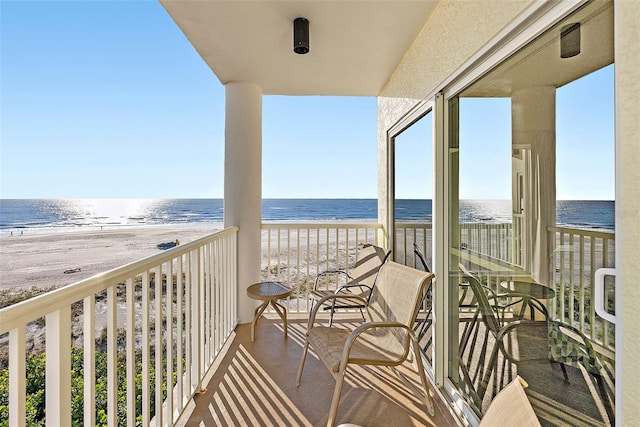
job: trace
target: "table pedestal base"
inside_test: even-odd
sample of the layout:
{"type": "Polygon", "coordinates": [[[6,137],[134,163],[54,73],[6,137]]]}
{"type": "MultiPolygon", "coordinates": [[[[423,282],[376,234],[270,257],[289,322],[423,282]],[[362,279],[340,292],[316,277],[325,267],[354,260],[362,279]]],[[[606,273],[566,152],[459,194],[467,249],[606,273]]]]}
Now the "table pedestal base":
{"type": "Polygon", "coordinates": [[[255,326],[257,321],[261,316],[267,307],[271,305],[278,314],[283,321],[284,325],[284,336],[286,340],[288,337],[287,330],[288,332],[287,320],[286,307],[275,300],[269,300],[264,302],[254,310],[254,319],[252,323],[251,330],[251,341],[254,342],[255,340],[255,326]]]}

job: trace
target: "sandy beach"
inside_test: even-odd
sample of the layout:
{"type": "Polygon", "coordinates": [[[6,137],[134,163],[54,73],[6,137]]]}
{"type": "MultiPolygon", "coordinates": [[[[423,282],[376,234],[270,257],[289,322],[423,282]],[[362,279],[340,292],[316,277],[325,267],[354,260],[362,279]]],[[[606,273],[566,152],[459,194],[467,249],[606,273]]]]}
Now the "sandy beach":
{"type": "Polygon", "coordinates": [[[207,226],[154,226],[98,231],[61,232],[57,233],[5,236],[0,237],[0,291],[10,291],[20,292],[27,289],[57,287],[69,284],[158,253],[157,243],[172,242],[179,238],[180,243],[187,243],[222,229],[222,225],[211,224],[207,226]],[[80,269],[73,273],[64,273],[72,269],[80,269]]]}

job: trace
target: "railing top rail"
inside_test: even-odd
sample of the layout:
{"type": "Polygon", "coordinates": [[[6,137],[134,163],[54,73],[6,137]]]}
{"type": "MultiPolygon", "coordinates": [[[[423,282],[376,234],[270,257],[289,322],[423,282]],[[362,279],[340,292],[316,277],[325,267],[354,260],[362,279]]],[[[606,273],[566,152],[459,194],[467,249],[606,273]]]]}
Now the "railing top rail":
{"type": "Polygon", "coordinates": [[[550,226],[547,230],[551,232],[562,232],[572,234],[594,237],[613,239],[615,238],[615,231],[597,230],[589,230],[585,229],[568,227],[554,226],[550,226]]]}
{"type": "Polygon", "coordinates": [[[190,242],[148,257],[93,276],[10,306],[0,309],[0,334],[3,334],[19,326],[37,319],[86,297],[100,292],[131,277],[183,255],[208,243],[229,235],[234,234],[238,231],[238,227],[234,226],[190,242]]]}
{"type": "Polygon", "coordinates": [[[280,221],[262,221],[261,226],[262,229],[286,229],[299,228],[306,229],[329,228],[336,229],[359,228],[381,228],[384,226],[374,220],[372,221],[357,221],[353,222],[329,221],[292,222],[280,221]]]}
{"type": "Polygon", "coordinates": [[[396,221],[395,225],[397,229],[398,228],[413,228],[417,226],[425,227],[429,228],[432,227],[432,223],[430,221],[422,220],[417,220],[415,221],[396,221]]]}

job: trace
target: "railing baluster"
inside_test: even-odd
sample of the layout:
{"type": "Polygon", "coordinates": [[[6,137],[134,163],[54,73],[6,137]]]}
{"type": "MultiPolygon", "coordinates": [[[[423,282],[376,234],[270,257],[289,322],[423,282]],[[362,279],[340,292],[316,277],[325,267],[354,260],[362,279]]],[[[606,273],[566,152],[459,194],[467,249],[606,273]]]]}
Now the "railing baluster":
{"type": "Polygon", "coordinates": [[[569,242],[569,274],[569,313],[568,315],[569,319],[569,323],[575,324],[575,310],[574,305],[575,297],[575,286],[573,283],[574,273],[574,251],[573,247],[574,239],[574,234],[570,232],[568,236],[569,242]]]}
{"type": "Polygon", "coordinates": [[[95,368],[95,296],[91,295],[84,298],[83,307],[83,369],[84,373],[83,378],[84,383],[83,386],[83,419],[84,425],[91,426],[96,425],[95,410],[95,387],[96,383],[95,368]]]}
{"type": "MultiPolygon", "coordinates": [[[[142,390],[142,422],[145,426],[149,424],[151,418],[150,415],[150,351],[148,345],[143,345],[142,350],[142,382],[141,386],[142,390]]],[[[150,343],[149,298],[149,289],[150,283],[149,276],[149,272],[145,271],[142,275],[142,339],[143,343],[150,343]]]]}
{"type": "Polygon", "coordinates": [[[71,315],[70,304],[46,315],[46,410],[46,425],[55,427],[71,425],[71,315]]]}
{"type": "MultiPolygon", "coordinates": [[[[603,250],[602,259],[602,267],[610,267],[609,260],[609,239],[605,237],[602,237],[602,252],[603,250]]],[[[603,329],[603,345],[607,346],[611,346],[610,339],[609,329],[611,325],[609,321],[602,319],[603,329]]],[[[606,300],[608,303],[608,297],[605,291],[606,300]]],[[[613,338],[613,344],[615,344],[615,335],[613,338]]],[[[615,299],[615,293],[614,296],[615,299]]]]}
{"type": "Polygon", "coordinates": [[[128,278],[126,282],[127,327],[126,344],[126,353],[127,357],[126,366],[127,377],[126,382],[127,422],[127,426],[131,427],[135,427],[136,423],[136,395],[137,397],[136,382],[135,336],[136,328],[136,312],[135,287],[134,278],[128,278]]]}
{"type": "Polygon", "coordinates": [[[162,365],[163,357],[163,350],[162,337],[163,339],[162,324],[163,313],[162,306],[162,269],[160,265],[154,269],[155,283],[155,287],[154,291],[155,295],[154,301],[155,313],[155,353],[154,370],[155,400],[155,412],[154,410],[155,425],[159,426],[163,425],[162,409],[163,397],[163,369],[162,365]]]}
{"type": "Polygon", "coordinates": [[[201,355],[199,350],[202,344],[201,338],[200,317],[201,310],[200,303],[200,288],[199,263],[199,253],[195,250],[190,253],[191,264],[190,267],[191,272],[190,276],[191,280],[191,322],[190,326],[191,344],[191,368],[190,389],[192,394],[198,390],[200,383],[200,371],[201,355]]]}
{"type": "Polygon", "coordinates": [[[166,403],[166,425],[173,425],[173,412],[174,393],[173,370],[173,294],[173,268],[174,260],[172,259],[167,263],[166,278],[165,302],[166,310],[166,388],[167,392],[166,403]]]}
{"type": "Polygon", "coordinates": [[[26,325],[23,324],[9,332],[9,425],[12,427],[24,427],[26,424],[26,348],[25,344],[26,338],[26,325]]]}
{"type": "Polygon", "coordinates": [[[594,296],[595,288],[594,290],[596,263],[596,251],[595,238],[592,236],[590,239],[590,262],[589,266],[590,288],[589,320],[590,318],[589,332],[587,335],[592,341],[599,342],[597,339],[596,326],[597,319],[596,318],[595,311],[594,296]]]}
{"type": "Polygon", "coordinates": [[[214,301],[212,281],[212,249],[210,244],[203,247],[204,253],[204,294],[205,304],[204,302],[205,311],[204,315],[205,323],[205,364],[208,365],[213,358],[214,352],[215,342],[213,330],[213,301],[214,301]]]}
{"type": "Polygon", "coordinates": [[[176,391],[178,408],[181,408],[184,404],[184,391],[183,387],[184,383],[184,378],[183,361],[185,360],[184,349],[184,340],[183,335],[185,318],[184,320],[184,291],[183,268],[184,256],[182,255],[177,259],[176,280],[177,289],[176,292],[177,297],[176,306],[176,326],[177,330],[176,337],[176,366],[177,378],[176,391]]]}
{"type": "Polygon", "coordinates": [[[579,257],[580,261],[579,274],[579,279],[578,283],[579,287],[579,302],[580,300],[579,313],[580,318],[579,321],[579,327],[580,331],[585,331],[585,301],[586,285],[584,279],[584,236],[580,234],[579,239],[579,257]]]}
{"type": "Polygon", "coordinates": [[[117,406],[118,402],[117,395],[118,390],[117,371],[117,308],[116,287],[112,286],[107,289],[107,423],[109,427],[117,427],[117,406]]]}

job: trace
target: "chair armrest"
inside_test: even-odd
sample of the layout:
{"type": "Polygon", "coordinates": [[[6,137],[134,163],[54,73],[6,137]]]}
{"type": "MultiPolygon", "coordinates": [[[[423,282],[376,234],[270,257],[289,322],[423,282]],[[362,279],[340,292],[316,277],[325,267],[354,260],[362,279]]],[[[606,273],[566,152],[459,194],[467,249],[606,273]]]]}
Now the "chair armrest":
{"type": "Polygon", "coordinates": [[[335,293],[337,294],[344,290],[347,290],[351,288],[360,288],[361,292],[363,289],[361,288],[366,288],[370,293],[372,289],[373,288],[369,286],[364,284],[347,284],[349,285],[344,285],[339,287],[336,291],[335,293]]]}
{"type": "Polygon", "coordinates": [[[548,319],[549,317],[548,311],[545,304],[538,299],[527,293],[511,292],[503,294],[502,293],[498,294],[491,290],[492,294],[487,297],[488,301],[494,300],[494,306],[500,306],[498,300],[498,299],[503,298],[513,298],[520,299],[520,301],[513,302],[504,307],[510,306],[518,302],[523,301],[528,305],[533,308],[539,311],[543,315],[545,319],[548,319]]]}
{"type": "Polygon", "coordinates": [[[549,323],[546,321],[540,321],[520,320],[511,322],[502,327],[496,336],[495,340],[496,344],[494,352],[500,350],[506,359],[513,363],[519,363],[525,361],[548,360],[548,353],[546,353],[544,359],[533,358],[517,359],[514,356],[504,345],[504,337],[521,327],[526,328],[538,328],[543,329],[545,337],[547,335],[549,323]]]}
{"type": "MultiPolygon", "coordinates": [[[[345,343],[341,363],[341,370],[348,363],[350,352],[352,347],[362,333],[370,329],[381,328],[386,328],[393,329],[400,328],[406,330],[410,339],[416,340],[414,332],[411,327],[399,322],[366,322],[355,328],[351,333],[345,343]]],[[[406,353],[402,359],[403,361],[406,357],[406,353]]],[[[409,348],[407,345],[407,352],[409,348]]]]}
{"type": "Polygon", "coordinates": [[[352,279],[352,278],[346,271],[342,270],[326,270],[328,271],[324,271],[317,274],[314,280],[314,285],[313,290],[317,290],[317,286],[319,278],[329,275],[341,275],[341,274],[345,275],[348,279],[352,279]]]}
{"type": "Polygon", "coordinates": [[[352,300],[357,301],[365,305],[368,303],[364,298],[356,295],[340,294],[332,294],[321,298],[313,308],[312,312],[311,312],[308,324],[308,330],[312,328],[315,322],[315,318],[318,311],[326,301],[339,299],[344,300],[352,300]]]}

